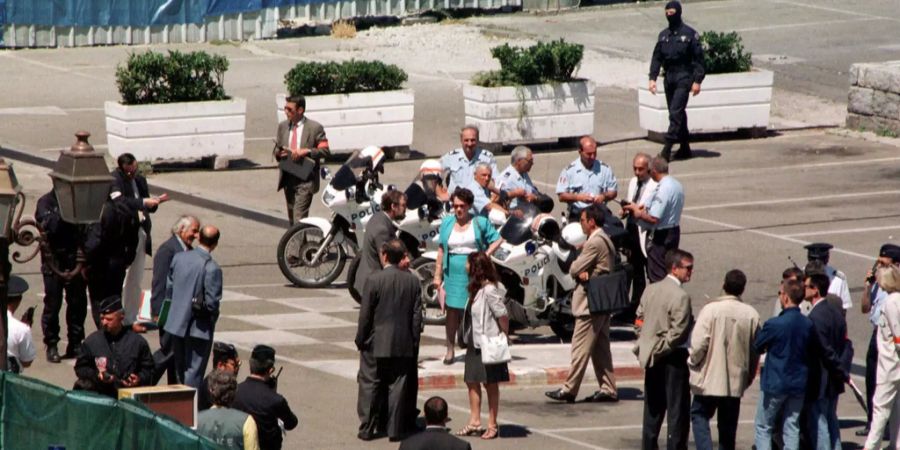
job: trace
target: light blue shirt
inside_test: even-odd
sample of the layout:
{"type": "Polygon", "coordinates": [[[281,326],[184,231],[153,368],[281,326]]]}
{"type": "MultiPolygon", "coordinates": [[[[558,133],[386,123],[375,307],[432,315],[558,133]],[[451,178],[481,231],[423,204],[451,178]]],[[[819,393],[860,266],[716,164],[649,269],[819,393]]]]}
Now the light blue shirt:
{"type": "Polygon", "coordinates": [[[473,179],[463,186],[471,191],[474,195],[473,209],[472,213],[475,215],[488,216],[488,211],[484,208],[491,203],[491,190],[482,187],[473,179]]]}
{"type": "Polygon", "coordinates": [[[648,210],[648,214],[658,219],[657,224],[652,228],[657,229],[668,229],[679,225],[684,204],[684,192],[681,183],[671,176],[667,175],[660,180],[655,193],[650,203],[648,210]]]}
{"type": "Polygon", "coordinates": [[[871,303],[871,308],[869,314],[869,320],[876,328],[879,324],[879,319],[881,315],[885,299],[888,295],[885,291],[881,289],[879,285],[876,283],[869,289],[869,296],[871,303]]]}
{"type": "Polygon", "coordinates": [[[446,154],[441,159],[441,163],[442,171],[449,174],[448,192],[452,193],[457,186],[466,187],[474,178],[474,171],[478,164],[483,163],[488,164],[492,170],[492,177],[497,174],[497,165],[494,156],[490,151],[479,148],[476,148],[473,158],[469,161],[462,148],[458,148],[446,154]]]}
{"type": "MultiPolygon", "coordinates": [[[[501,192],[507,192],[519,189],[524,189],[527,194],[537,194],[538,192],[533,183],[528,173],[520,174],[512,164],[502,172],[496,181],[501,192]]],[[[510,203],[510,208],[515,208],[518,204],[519,198],[513,198],[510,203]]]]}
{"type": "MultiPolygon", "coordinates": [[[[618,185],[617,180],[611,168],[599,160],[595,160],[590,170],[587,170],[579,157],[562,170],[557,184],[556,191],[557,194],[566,193],[588,193],[596,196],[611,191],[618,191],[618,185]]],[[[580,202],[574,202],[573,205],[577,208],[582,209],[587,207],[590,203],[580,202]]]]}

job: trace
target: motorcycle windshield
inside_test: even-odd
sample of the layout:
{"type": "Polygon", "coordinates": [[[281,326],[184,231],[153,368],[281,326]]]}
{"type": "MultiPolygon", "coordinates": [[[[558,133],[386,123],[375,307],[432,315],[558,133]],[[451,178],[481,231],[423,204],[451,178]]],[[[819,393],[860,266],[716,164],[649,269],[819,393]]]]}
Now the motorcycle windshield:
{"type": "Polygon", "coordinates": [[[367,169],[371,170],[372,161],[370,156],[360,156],[360,151],[354,151],[337,171],[330,182],[331,186],[335,189],[340,191],[345,190],[355,185],[362,180],[362,176],[367,169]]]}
{"type": "Polygon", "coordinates": [[[532,228],[531,226],[534,219],[539,213],[539,210],[533,205],[527,202],[519,202],[518,206],[510,211],[509,217],[504,225],[500,228],[500,234],[503,239],[512,245],[520,245],[533,238],[532,228]]]}

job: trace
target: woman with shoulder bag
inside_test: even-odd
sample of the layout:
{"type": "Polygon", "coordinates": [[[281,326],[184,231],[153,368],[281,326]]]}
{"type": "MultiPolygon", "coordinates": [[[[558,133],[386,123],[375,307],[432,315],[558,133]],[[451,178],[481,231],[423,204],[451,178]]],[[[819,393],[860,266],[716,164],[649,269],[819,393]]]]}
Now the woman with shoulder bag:
{"type": "Polygon", "coordinates": [[[474,195],[469,189],[457,188],[452,194],[450,199],[454,214],[445,217],[439,229],[439,246],[436,259],[433,282],[436,288],[443,291],[444,300],[441,306],[446,313],[446,353],[442,362],[447,365],[454,363],[455,353],[455,339],[461,316],[465,309],[469,296],[467,289],[469,283],[466,267],[466,257],[473,252],[485,252],[489,257],[503,241],[486,217],[473,216],[470,211],[474,201],[474,195]]]}
{"type": "Polygon", "coordinates": [[[509,320],[504,302],[505,291],[499,281],[499,277],[489,256],[481,251],[468,255],[467,266],[469,280],[468,291],[471,297],[471,302],[465,313],[471,318],[471,334],[467,336],[467,348],[465,360],[464,380],[467,384],[470,407],[470,417],[467,425],[455,434],[462,436],[480,435],[482,439],[494,439],[498,437],[499,382],[508,382],[510,378],[507,363],[509,356],[508,346],[509,320]],[[489,413],[487,429],[481,427],[481,387],[482,383],[487,393],[489,413]],[[485,365],[484,359],[497,358],[497,350],[496,345],[506,357],[500,357],[501,363],[494,360],[485,365]],[[487,357],[481,353],[490,345],[491,355],[487,357]]]}

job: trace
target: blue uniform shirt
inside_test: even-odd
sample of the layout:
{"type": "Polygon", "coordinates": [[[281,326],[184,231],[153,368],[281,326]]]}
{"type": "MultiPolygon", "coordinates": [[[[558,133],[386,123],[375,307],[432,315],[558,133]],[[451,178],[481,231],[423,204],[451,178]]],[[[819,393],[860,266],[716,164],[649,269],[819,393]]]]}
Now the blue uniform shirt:
{"type": "Polygon", "coordinates": [[[452,193],[458,187],[466,187],[474,178],[474,170],[478,164],[483,163],[490,165],[492,172],[492,177],[497,174],[497,167],[494,155],[489,151],[477,147],[471,161],[466,156],[462,148],[458,148],[446,154],[440,159],[442,171],[449,174],[448,192],[452,193]]]}
{"type": "Polygon", "coordinates": [[[877,283],[875,283],[870,289],[868,294],[871,302],[871,308],[869,314],[869,320],[876,328],[879,324],[879,320],[883,308],[884,300],[888,294],[883,290],[880,287],[877,283]]]}
{"type": "Polygon", "coordinates": [[[684,192],[681,183],[672,177],[667,175],[660,180],[655,193],[649,204],[648,213],[659,220],[653,229],[665,229],[672,228],[679,225],[684,204],[684,192]]]}
{"type": "MultiPolygon", "coordinates": [[[[618,185],[617,180],[611,168],[599,160],[595,160],[590,170],[586,169],[580,158],[578,158],[567,166],[561,173],[557,184],[556,191],[557,194],[566,193],[589,193],[597,196],[608,191],[618,191],[618,185]]],[[[590,204],[583,202],[574,202],[573,204],[576,208],[581,209],[586,208],[590,204]]]]}
{"type": "Polygon", "coordinates": [[[473,179],[463,186],[471,191],[474,195],[473,209],[472,213],[475,215],[488,216],[488,211],[484,208],[491,203],[491,190],[484,188],[473,179]]]}
{"type": "MultiPolygon", "coordinates": [[[[520,174],[512,164],[501,173],[496,182],[501,192],[507,192],[519,189],[524,189],[526,193],[533,194],[538,193],[528,173],[520,174]]],[[[511,200],[509,207],[514,209],[517,205],[520,198],[515,198],[511,200]]]]}

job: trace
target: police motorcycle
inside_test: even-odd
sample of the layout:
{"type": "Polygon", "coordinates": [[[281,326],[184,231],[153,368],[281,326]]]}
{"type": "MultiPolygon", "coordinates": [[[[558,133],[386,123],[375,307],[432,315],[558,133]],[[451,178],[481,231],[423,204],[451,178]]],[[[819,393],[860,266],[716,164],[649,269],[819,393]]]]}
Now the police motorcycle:
{"type": "MultiPolygon", "coordinates": [[[[397,223],[398,237],[405,245],[410,255],[411,260],[418,258],[426,251],[436,251],[438,245],[435,238],[438,234],[442,218],[447,212],[445,203],[437,197],[440,186],[440,163],[436,160],[426,160],[421,166],[418,174],[404,192],[407,199],[407,208],[406,215],[397,223]]],[[[350,294],[357,302],[361,302],[361,294],[354,288],[357,270],[359,266],[361,257],[357,254],[352,260],[348,269],[347,281],[350,294]]]]}
{"type": "Polygon", "coordinates": [[[287,279],[297,286],[308,288],[319,288],[327,286],[341,274],[348,258],[355,256],[364,234],[365,225],[374,213],[380,210],[380,201],[385,188],[379,181],[378,174],[383,172],[384,153],[379,147],[369,146],[352,154],[333,176],[324,167],[320,176],[328,182],[321,195],[322,202],[332,213],[331,219],[312,217],[304,218],[287,230],[280,240],[277,250],[277,259],[280,270],[287,279]]]}
{"type": "MultiPolygon", "coordinates": [[[[572,295],[578,283],[567,272],[577,256],[577,248],[587,240],[579,223],[571,223],[562,228],[556,218],[549,214],[553,207],[553,201],[545,196],[539,206],[526,202],[520,202],[516,209],[511,210],[508,220],[502,225],[499,232],[504,241],[491,257],[507,293],[506,304],[513,329],[532,328],[548,325],[557,336],[566,341],[571,339],[574,329],[574,319],[571,308],[572,295]]],[[[436,303],[436,290],[427,274],[433,274],[435,254],[428,254],[412,263],[413,270],[427,272],[420,276],[423,280],[423,300],[427,308],[436,303]],[[431,256],[430,265],[424,259],[431,256]]],[[[608,212],[604,228],[618,250],[625,244],[627,234],[620,220],[608,212]]],[[[443,324],[447,318],[437,313],[426,313],[426,324],[443,324]]]]}

